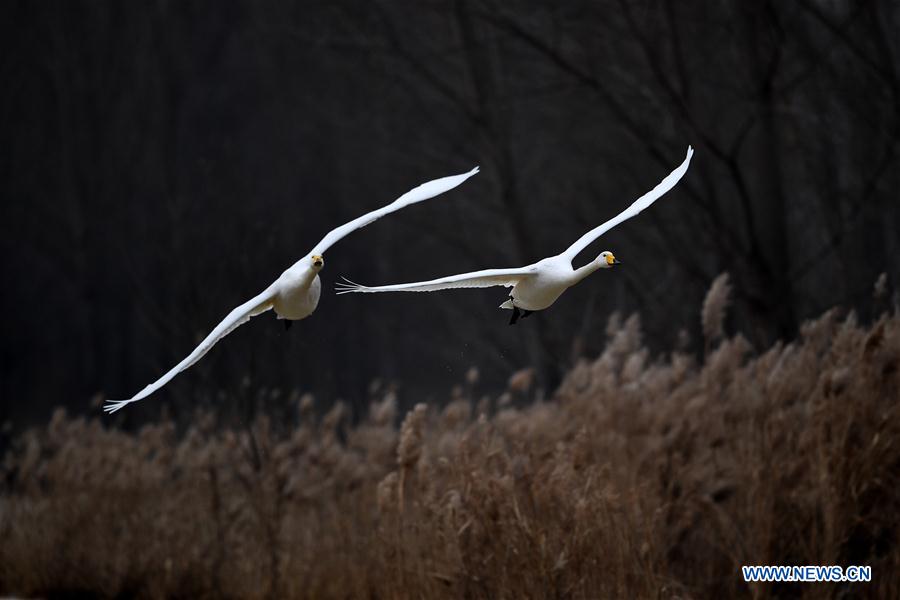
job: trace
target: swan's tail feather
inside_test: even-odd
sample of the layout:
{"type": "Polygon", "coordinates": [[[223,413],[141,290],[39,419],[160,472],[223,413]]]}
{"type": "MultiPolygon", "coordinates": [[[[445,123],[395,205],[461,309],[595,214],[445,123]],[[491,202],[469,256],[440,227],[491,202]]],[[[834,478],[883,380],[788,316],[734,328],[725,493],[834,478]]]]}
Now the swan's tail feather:
{"type": "Polygon", "coordinates": [[[508,309],[512,310],[514,308],[513,299],[509,299],[503,303],[499,306],[499,308],[504,309],[508,309]]]}

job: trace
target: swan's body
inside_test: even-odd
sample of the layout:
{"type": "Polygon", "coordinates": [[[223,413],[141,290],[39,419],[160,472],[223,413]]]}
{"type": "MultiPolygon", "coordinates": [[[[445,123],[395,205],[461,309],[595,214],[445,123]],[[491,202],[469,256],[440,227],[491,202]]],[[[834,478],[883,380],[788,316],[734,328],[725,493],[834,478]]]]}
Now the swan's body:
{"type": "Polygon", "coordinates": [[[429,199],[454,188],[479,171],[477,167],[468,173],[434,180],[421,185],[408,192],[390,204],[370,212],[331,231],[303,258],[287,269],[263,292],[231,311],[201,343],[194,351],[158,380],[150,384],[129,400],[107,401],[103,410],[112,413],[128,404],[145,398],[166,384],[179,373],[196,363],[220,340],[252,317],[273,309],[279,319],[286,319],[288,324],[292,321],[304,319],[314,312],[321,294],[321,284],[318,273],[324,266],[324,253],[331,246],[354,230],[362,228],[383,216],[415,203],[429,199]]]}
{"type": "Polygon", "coordinates": [[[578,273],[573,269],[570,262],[559,256],[555,256],[535,263],[534,268],[534,274],[520,278],[511,290],[509,304],[502,308],[512,308],[517,307],[524,310],[534,311],[543,310],[549,307],[561,296],[564,291],[579,281],[578,273]]]}
{"type": "Polygon", "coordinates": [[[571,263],[577,255],[593,241],[620,223],[635,216],[671,189],[681,179],[688,169],[693,152],[689,146],[684,162],[652,190],[641,197],[620,214],[585,234],[561,254],[547,258],[525,267],[508,269],[491,269],[450,276],[423,282],[372,287],[359,285],[348,280],[342,284],[338,284],[338,293],[368,293],[397,291],[426,292],[457,288],[479,288],[500,286],[512,288],[508,299],[499,308],[514,310],[510,324],[516,323],[522,310],[522,316],[527,316],[532,312],[548,308],[568,289],[598,269],[611,267],[620,263],[611,252],[605,251],[593,261],[575,270],[571,263]]]}
{"type": "Polygon", "coordinates": [[[321,282],[316,269],[299,263],[287,270],[278,278],[279,288],[272,299],[272,307],[275,311],[279,319],[300,320],[310,315],[316,309],[321,293],[321,282]]]}

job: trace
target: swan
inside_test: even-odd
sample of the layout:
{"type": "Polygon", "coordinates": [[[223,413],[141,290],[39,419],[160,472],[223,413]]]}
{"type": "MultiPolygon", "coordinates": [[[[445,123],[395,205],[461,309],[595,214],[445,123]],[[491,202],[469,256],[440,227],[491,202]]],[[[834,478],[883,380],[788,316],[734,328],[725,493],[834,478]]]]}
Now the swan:
{"type": "Polygon", "coordinates": [[[512,309],[510,326],[535,311],[547,309],[561,296],[564,291],[597,270],[611,268],[621,263],[611,251],[604,251],[593,261],[577,269],[572,266],[573,259],[594,240],[621,223],[637,215],[674,187],[687,171],[694,151],[689,145],[684,161],[655,187],[638,199],[618,215],[586,233],[560,254],[546,258],[528,266],[502,269],[489,269],[444,277],[428,281],[372,287],[358,284],[346,278],[336,286],[337,294],[405,291],[410,292],[428,292],[456,288],[482,288],[500,286],[512,288],[508,299],[500,305],[501,309],[512,309]]]}
{"type": "Polygon", "coordinates": [[[306,318],[316,309],[320,297],[321,285],[318,274],[324,266],[324,253],[335,243],[350,233],[402,208],[437,196],[458,186],[478,172],[480,168],[476,167],[467,173],[434,180],[423,184],[406,193],[390,204],[365,214],[332,230],[304,257],[285,270],[274,282],[262,292],[231,311],[189,355],[164,375],[127,400],[107,400],[103,408],[108,413],[114,413],[129,404],[145,398],[162,387],[177,375],[197,362],[218,342],[235,329],[255,316],[274,308],[278,319],[284,319],[286,328],[294,321],[306,318]]]}

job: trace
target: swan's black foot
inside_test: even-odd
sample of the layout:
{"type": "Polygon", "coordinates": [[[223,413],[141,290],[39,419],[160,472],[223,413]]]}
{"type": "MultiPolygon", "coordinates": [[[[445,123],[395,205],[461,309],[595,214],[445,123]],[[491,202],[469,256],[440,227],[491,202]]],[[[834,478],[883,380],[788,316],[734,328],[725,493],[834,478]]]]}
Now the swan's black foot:
{"type": "Polygon", "coordinates": [[[513,307],[513,310],[509,325],[513,325],[521,318],[525,318],[536,312],[531,310],[521,309],[517,307],[513,307]]]}
{"type": "Polygon", "coordinates": [[[289,319],[284,319],[284,328],[286,331],[290,329],[293,323],[293,321],[289,319]]]}

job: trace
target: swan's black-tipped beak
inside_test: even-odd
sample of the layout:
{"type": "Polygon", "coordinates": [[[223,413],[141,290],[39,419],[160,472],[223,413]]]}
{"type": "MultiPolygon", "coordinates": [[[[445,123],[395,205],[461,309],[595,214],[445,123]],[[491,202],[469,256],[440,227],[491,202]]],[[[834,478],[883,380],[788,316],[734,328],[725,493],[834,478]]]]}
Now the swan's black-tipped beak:
{"type": "Polygon", "coordinates": [[[617,265],[622,264],[618,259],[614,259],[612,263],[613,265],[617,265]]]}

